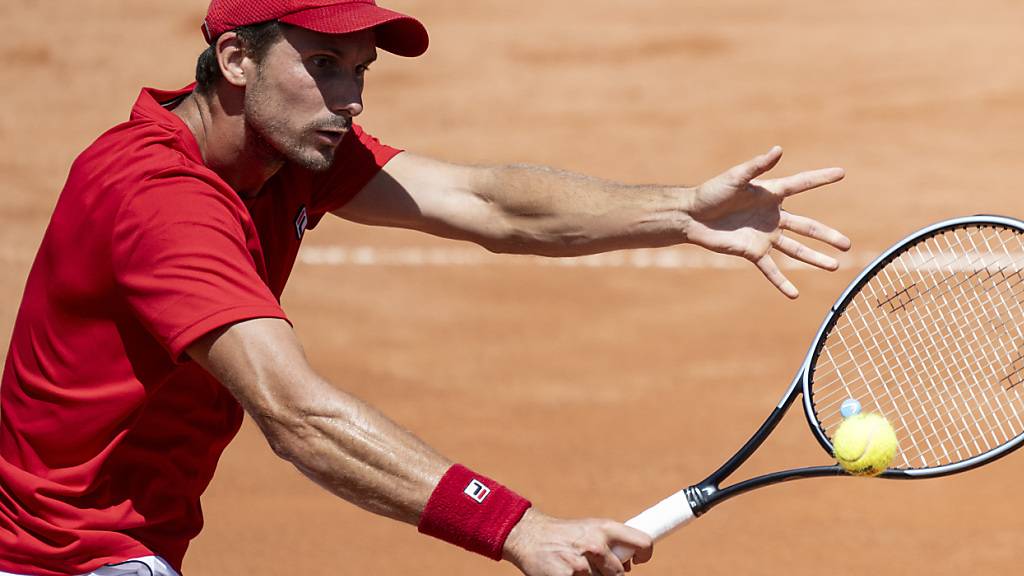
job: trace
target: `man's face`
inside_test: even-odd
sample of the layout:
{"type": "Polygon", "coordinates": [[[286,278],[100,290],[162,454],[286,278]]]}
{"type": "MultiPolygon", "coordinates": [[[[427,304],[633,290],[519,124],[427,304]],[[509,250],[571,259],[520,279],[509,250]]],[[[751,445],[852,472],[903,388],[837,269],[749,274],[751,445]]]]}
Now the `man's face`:
{"type": "Polygon", "coordinates": [[[372,30],[343,35],[326,35],[291,26],[282,26],[284,38],[270,47],[246,85],[245,100],[245,121],[256,144],[268,147],[271,152],[308,169],[320,171],[330,168],[337,147],[351,126],[352,118],[362,112],[362,93],[365,73],[369,64],[376,59],[375,39],[372,30]]]}

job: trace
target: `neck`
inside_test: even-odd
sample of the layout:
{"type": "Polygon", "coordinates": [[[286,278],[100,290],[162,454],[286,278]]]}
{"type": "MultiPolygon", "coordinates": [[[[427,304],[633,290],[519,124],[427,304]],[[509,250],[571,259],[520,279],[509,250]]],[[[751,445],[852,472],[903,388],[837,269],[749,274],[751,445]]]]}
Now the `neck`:
{"type": "Polygon", "coordinates": [[[187,125],[197,141],[205,165],[216,173],[243,198],[257,196],[265,182],[283,166],[284,160],[255,135],[245,121],[241,93],[224,94],[219,86],[208,96],[195,91],[173,110],[187,125]]]}

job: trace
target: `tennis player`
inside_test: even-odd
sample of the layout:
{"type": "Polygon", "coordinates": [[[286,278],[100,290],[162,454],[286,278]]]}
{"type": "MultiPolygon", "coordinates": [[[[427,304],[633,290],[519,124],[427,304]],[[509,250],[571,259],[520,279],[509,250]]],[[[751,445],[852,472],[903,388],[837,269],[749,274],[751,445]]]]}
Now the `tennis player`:
{"type": "Polygon", "coordinates": [[[618,575],[652,556],[652,540],[637,530],[606,519],[562,519],[546,515],[510,488],[435,451],[376,409],[346,392],[344,374],[333,384],[312,369],[279,301],[304,236],[328,215],[362,223],[408,228],[478,244],[495,252],[571,256],[614,250],[690,243],[748,259],[786,296],[798,294],[772,260],[772,249],[830,271],[838,261],[794,239],[800,235],[846,250],[850,241],[823,223],[780,210],[785,197],[840,180],[842,169],[823,169],[775,179],[763,177],[782,157],[778,147],[696,187],[624,185],[538,166],[473,167],[447,163],[382,144],[353,122],[363,110],[363,85],[380,49],[411,58],[427,50],[428,35],[420,21],[364,0],[213,0],[202,28],[210,47],[199,58],[195,84],[176,90],[143,89],[126,123],[114,126],[75,160],[27,281],[0,387],[0,572],[7,575],[178,574],[188,545],[202,527],[200,500],[222,451],[250,413],[276,453],[336,495],[377,514],[418,526],[419,530],[495,560],[505,559],[530,576],[595,574],[618,575]],[[624,563],[610,551],[618,543],[638,551],[624,563]]]}

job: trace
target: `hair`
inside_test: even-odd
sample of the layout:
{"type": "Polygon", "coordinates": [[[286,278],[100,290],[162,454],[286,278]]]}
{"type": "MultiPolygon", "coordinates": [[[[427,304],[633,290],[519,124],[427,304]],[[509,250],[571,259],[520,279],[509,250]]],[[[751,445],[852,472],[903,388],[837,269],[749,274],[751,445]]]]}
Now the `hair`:
{"type": "MultiPolygon", "coordinates": [[[[277,20],[239,27],[232,30],[238,37],[247,53],[258,63],[267,53],[269,49],[282,35],[281,25],[277,20]]],[[[196,91],[208,95],[222,75],[216,53],[216,40],[206,50],[199,55],[196,67],[196,91]]]]}

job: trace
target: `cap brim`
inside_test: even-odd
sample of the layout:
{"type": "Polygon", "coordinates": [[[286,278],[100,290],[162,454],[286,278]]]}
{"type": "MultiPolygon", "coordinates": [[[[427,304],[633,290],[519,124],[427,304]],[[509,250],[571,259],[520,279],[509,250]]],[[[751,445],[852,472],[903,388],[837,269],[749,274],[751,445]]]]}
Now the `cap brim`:
{"type": "Polygon", "coordinates": [[[280,22],[327,34],[345,34],[370,29],[375,29],[377,46],[382,49],[401,56],[414,57],[424,54],[429,44],[429,36],[424,26],[415,18],[368,3],[356,2],[348,2],[328,6],[313,8],[290,14],[279,18],[280,22]]]}

